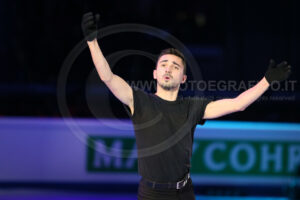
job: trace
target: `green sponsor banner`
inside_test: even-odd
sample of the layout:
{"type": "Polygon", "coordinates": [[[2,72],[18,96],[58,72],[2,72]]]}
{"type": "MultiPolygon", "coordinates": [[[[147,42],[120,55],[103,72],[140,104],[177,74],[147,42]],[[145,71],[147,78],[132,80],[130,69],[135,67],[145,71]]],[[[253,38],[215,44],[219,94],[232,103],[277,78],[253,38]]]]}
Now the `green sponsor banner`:
{"type": "Polygon", "coordinates": [[[235,140],[227,141],[205,140],[195,140],[195,150],[192,159],[192,173],[198,174],[213,175],[219,174],[224,175],[246,175],[253,176],[251,175],[276,176],[288,176],[293,174],[300,163],[300,143],[292,142],[273,142],[255,141],[235,140]]]}
{"type": "MultiPolygon", "coordinates": [[[[230,140],[221,140],[211,139],[195,138],[193,147],[192,166],[191,170],[194,175],[226,175],[233,176],[237,175],[241,176],[283,177],[293,175],[297,167],[300,163],[300,143],[293,141],[264,141],[230,140]]],[[[87,159],[87,172],[118,172],[120,173],[137,172],[137,162],[135,154],[135,139],[131,138],[94,136],[88,136],[87,159]]]]}
{"type": "Polygon", "coordinates": [[[135,155],[134,157],[135,151],[135,138],[123,138],[111,137],[93,136],[89,136],[87,144],[87,170],[90,172],[137,172],[137,160],[135,155]]]}

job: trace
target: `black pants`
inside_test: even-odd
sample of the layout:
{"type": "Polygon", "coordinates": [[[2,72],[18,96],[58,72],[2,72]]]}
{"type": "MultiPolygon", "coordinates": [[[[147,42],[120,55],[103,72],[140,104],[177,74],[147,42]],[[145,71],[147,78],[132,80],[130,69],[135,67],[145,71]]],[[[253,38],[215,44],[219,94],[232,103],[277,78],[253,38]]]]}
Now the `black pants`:
{"type": "Polygon", "coordinates": [[[175,189],[154,189],[145,184],[142,180],[140,181],[138,191],[138,200],[195,200],[195,197],[192,183],[191,179],[189,179],[187,185],[186,183],[185,187],[179,190],[175,189]]]}

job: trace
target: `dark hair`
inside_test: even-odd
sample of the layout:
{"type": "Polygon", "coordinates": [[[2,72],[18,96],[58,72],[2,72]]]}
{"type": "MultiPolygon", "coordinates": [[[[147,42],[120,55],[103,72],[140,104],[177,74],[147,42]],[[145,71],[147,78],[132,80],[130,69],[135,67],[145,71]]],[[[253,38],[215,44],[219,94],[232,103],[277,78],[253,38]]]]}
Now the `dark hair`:
{"type": "Polygon", "coordinates": [[[157,62],[163,55],[170,54],[171,54],[181,58],[182,59],[183,67],[184,65],[184,69],[183,71],[185,75],[186,73],[186,63],[184,55],[177,49],[173,48],[170,48],[162,50],[158,57],[157,62]]]}

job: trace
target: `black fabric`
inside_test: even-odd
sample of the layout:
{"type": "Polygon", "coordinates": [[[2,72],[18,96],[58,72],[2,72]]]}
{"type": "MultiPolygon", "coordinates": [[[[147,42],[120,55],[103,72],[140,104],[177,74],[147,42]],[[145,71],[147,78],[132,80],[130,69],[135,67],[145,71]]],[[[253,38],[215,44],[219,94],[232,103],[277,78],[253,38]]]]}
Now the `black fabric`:
{"type": "Polygon", "coordinates": [[[149,94],[135,87],[133,88],[134,112],[132,116],[127,106],[127,110],[132,120],[134,126],[138,153],[138,171],[141,176],[149,180],[163,183],[166,182],[176,182],[182,180],[185,175],[189,172],[192,153],[192,149],[194,133],[195,128],[197,124],[204,124],[205,120],[202,119],[204,114],[205,109],[210,100],[203,98],[183,98],[179,97],[176,101],[167,101],[153,94],[149,94]]]}

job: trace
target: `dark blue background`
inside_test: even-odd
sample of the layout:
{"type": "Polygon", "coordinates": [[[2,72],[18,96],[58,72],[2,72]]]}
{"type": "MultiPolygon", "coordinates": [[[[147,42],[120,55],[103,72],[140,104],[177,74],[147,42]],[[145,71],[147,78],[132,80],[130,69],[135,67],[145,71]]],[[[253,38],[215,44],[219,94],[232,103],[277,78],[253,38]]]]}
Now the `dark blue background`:
{"type": "MultiPolygon", "coordinates": [[[[300,63],[299,52],[300,48],[299,19],[299,1],[295,0],[257,1],[219,1],[215,0],[209,1],[196,0],[192,1],[152,1],[148,0],[132,1],[113,0],[107,1],[82,1],[78,0],[60,1],[56,0],[40,1],[17,1],[1,0],[0,5],[0,56],[1,62],[0,85],[0,116],[42,116],[57,117],[61,116],[57,103],[57,79],[64,60],[77,43],[83,39],[80,25],[82,14],[88,11],[101,13],[101,27],[124,23],[138,23],[152,26],[168,32],[182,42],[192,53],[199,65],[203,80],[233,80],[238,81],[259,80],[263,77],[271,57],[278,62],[286,60],[292,65],[292,74],[289,80],[298,80],[300,74],[299,69],[300,63]]],[[[222,120],[234,120],[299,122],[299,83],[295,89],[283,92],[269,91],[264,96],[275,95],[293,97],[293,100],[280,101],[268,100],[256,102],[243,112],[223,117],[222,120]]],[[[87,48],[74,63],[68,81],[67,90],[68,104],[73,116],[78,117],[94,117],[87,104],[85,94],[86,81],[89,74],[94,68],[87,48]]],[[[134,33],[124,33],[103,38],[99,43],[105,55],[125,49],[136,49],[154,54],[158,54],[161,50],[170,46],[163,41],[149,35],[134,33]]],[[[145,57],[132,55],[120,60],[112,71],[127,80],[152,80],[152,68],[156,64],[145,57]]],[[[111,104],[115,115],[120,118],[127,118],[122,106],[113,96],[109,94],[111,104]]],[[[237,91],[213,92],[205,91],[205,94],[217,98],[221,96],[228,97],[234,97],[244,90],[237,91]]],[[[98,88],[100,93],[109,91],[98,88]]],[[[187,74],[192,77],[191,70],[187,74]]],[[[104,113],[101,117],[107,117],[104,113]]],[[[193,95],[191,90],[188,94],[193,95]]]]}

